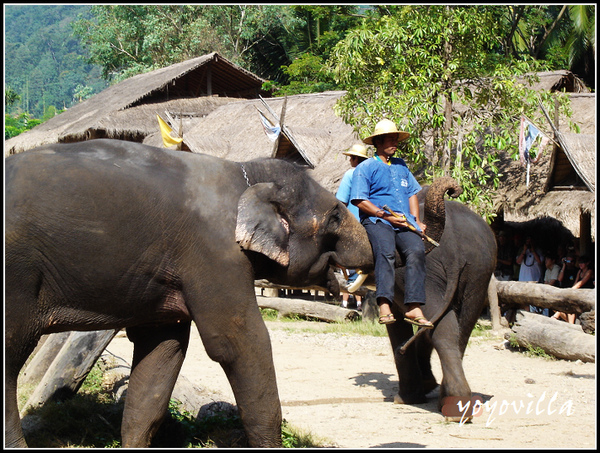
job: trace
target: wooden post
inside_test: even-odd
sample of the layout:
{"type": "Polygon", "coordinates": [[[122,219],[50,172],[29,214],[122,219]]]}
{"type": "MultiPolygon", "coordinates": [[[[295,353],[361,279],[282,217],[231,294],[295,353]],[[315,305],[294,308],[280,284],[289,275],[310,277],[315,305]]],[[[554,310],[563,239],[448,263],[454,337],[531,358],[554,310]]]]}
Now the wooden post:
{"type": "Polygon", "coordinates": [[[498,297],[496,284],[497,280],[495,276],[492,274],[488,287],[488,300],[492,325],[492,330],[497,332],[502,329],[500,322],[501,315],[499,306],[498,301],[498,297]]]}
{"type": "Polygon", "coordinates": [[[70,397],[75,394],[106,347],[120,329],[113,330],[89,331],[82,332],[76,331],[71,333],[58,353],[45,374],[21,412],[22,417],[30,407],[37,407],[52,399],[62,400],[70,397]]]}
{"type": "Polygon", "coordinates": [[[20,377],[20,385],[36,384],[39,383],[72,332],[66,331],[42,336],[40,343],[34,352],[31,360],[20,377]]]}
{"type": "Polygon", "coordinates": [[[272,152],[272,157],[276,157],[281,137],[282,132],[283,134],[283,129],[286,110],[287,104],[287,96],[285,96],[283,102],[281,114],[279,119],[280,129],[280,133],[279,135],[274,143],[273,151],[272,152]]]}

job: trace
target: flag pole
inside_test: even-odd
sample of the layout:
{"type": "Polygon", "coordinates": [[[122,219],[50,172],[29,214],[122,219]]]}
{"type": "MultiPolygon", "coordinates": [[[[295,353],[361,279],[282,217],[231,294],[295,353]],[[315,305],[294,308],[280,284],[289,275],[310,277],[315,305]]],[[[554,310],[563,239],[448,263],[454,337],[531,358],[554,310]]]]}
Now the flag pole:
{"type": "Polygon", "coordinates": [[[540,129],[542,128],[537,127],[533,121],[529,119],[526,115],[522,114],[522,116],[539,130],[541,135],[542,135],[550,140],[558,146],[560,146],[554,139],[547,134],[540,129]]]}

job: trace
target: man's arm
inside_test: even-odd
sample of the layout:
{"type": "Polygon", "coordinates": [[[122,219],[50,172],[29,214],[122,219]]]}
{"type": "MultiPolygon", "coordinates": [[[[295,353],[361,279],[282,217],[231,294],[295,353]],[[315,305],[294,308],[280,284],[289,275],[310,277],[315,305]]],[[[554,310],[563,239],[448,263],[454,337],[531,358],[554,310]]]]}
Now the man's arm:
{"type": "Polygon", "coordinates": [[[359,209],[367,214],[371,217],[372,216],[384,219],[394,226],[397,227],[408,227],[408,223],[406,221],[392,215],[388,212],[380,207],[377,206],[367,199],[361,200],[354,200],[352,201],[359,209]]]}

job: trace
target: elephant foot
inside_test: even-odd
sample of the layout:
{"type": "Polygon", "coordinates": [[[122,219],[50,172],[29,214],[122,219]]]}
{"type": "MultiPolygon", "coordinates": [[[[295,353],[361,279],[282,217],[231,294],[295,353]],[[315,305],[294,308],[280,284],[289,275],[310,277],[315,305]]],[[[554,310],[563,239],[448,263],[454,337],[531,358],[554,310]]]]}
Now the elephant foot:
{"type": "Polygon", "coordinates": [[[422,395],[416,395],[408,397],[401,397],[400,394],[395,394],[394,397],[394,404],[423,404],[427,402],[427,399],[424,394],[422,395]]]}
{"type": "Polygon", "coordinates": [[[454,416],[447,416],[443,418],[446,422],[453,423],[458,423],[462,424],[467,423],[472,423],[473,416],[466,417],[454,416]]]}
{"type": "Polygon", "coordinates": [[[423,381],[423,386],[425,395],[429,394],[429,393],[437,388],[439,384],[437,382],[434,378],[432,379],[428,379],[423,381]]]}
{"type": "Polygon", "coordinates": [[[472,398],[464,397],[449,397],[440,398],[438,405],[447,422],[464,423],[468,423],[472,422],[473,416],[477,414],[478,410],[478,402],[481,400],[477,397],[472,398]]]}

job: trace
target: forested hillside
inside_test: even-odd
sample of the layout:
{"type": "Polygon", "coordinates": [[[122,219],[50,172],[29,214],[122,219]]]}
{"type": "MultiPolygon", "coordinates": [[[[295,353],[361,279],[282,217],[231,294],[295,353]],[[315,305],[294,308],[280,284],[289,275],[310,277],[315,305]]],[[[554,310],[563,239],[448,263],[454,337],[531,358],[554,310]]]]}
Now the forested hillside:
{"type": "Polygon", "coordinates": [[[7,113],[27,112],[34,117],[53,116],[55,110],[67,108],[75,103],[100,91],[106,87],[107,83],[101,76],[101,68],[87,64],[88,56],[78,39],[74,37],[71,23],[78,18],[78,14],[88,14],[91,6],[65,5],[5,5],[5,89],[12,89],[19,97],[15,103],[7,107],[7,113]]]}

